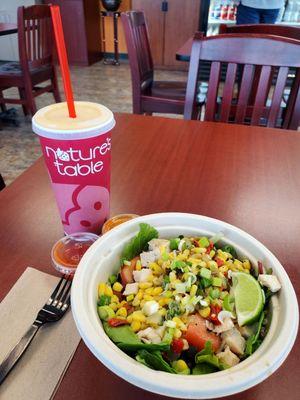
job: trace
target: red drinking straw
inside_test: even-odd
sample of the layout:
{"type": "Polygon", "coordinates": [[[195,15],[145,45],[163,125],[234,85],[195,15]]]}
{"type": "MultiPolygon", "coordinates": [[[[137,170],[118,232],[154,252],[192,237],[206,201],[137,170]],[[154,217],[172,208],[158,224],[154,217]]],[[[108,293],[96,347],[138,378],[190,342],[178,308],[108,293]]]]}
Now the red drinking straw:
{"type": "Polygon", "coordinates": [[[54,31],[56,42],[57,51],[60,65],[65,95],[67,102],[69,114],[69,118],[76,118],[76,114],[74,102],[73,93],[71,82],[68,62],[63,31],[59,5],[51,5],[50,7],[54,31]]]}

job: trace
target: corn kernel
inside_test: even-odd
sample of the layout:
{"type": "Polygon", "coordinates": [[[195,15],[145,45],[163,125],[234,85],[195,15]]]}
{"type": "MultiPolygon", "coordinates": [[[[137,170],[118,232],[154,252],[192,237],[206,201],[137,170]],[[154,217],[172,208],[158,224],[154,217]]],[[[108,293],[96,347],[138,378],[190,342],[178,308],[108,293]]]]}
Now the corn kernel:
{"type": "Polygon", "coordinates": [[[158,311],[161,316],[165,316],[167,314],[167,310],[164,308],[162,308],[158,311]]]}
{"type": "Polygon", "coordinates": [[[182,333],[180,329],[176,328],[173,335],[173,338],[178,339],[182,336],[182,333]]]}
{"type": "Polygon", "coordinates": [[[197,285],[193,284],[195,285],[192,285],[190,291],[190,295],[191,297],[195,296],[198,288],[197,285]]]}
{"type": "Polygon", "coordinates": [[[147,301],[143,299],[143,300],[140,301],[140,307],[142,308],[146,302],[147,301]]]}
{"type": "Polygon", "coordinates": [[[203,268],[201,267],[206,268],[207,267],[207,263],[205,261],[201,261],[199,264],[200,267],[203,268]]]}
{"type": "Polygon", "coordinates": [[[155,296],[159,295],[163,292],[163,288],[161,287],[157,287],[153,289],[153,295],[155,296]]]}
{"type": "Polygon", "coordinates": [[[136,271],[137,269],[138,271],[142,269],[141,261],[139,260],[137,260],[135,267],[136,271]]]}
{"type": "Polygon", "coordinates": [[[100,283],[98,287],[98,295],[99,297],[103,295],[105,295],[106,284],[104,283],[100,283]]]}
{"type": "Polygon", "coordinates": [[[151,282],[140,282],[139,284],[139,288],[142,289],[146,289],[152,287],[153,283],[151,282]]]}
{"type": "Polygon", "coordinates": [[[226,265],[224,265],[220,267],[219,270],[221,273],[227,272],[228,270],[228,266],[226,265]]]}
{"type": "Polygon", "coordinates": [[[114,303],[119,303],[119,299],[118,296],[114,295],[111,297],[111,302],[114,303]]]}
{"type": "Polygon", "coordinates": [[[218,268],[218,264],[214,261],[208,261],[208,263],[207,264],[209,268],[218,268]]]}
{"type": "Polygon", "coordinates": [[[204,318],[206,318],[210,315],[210,311],[211,311],[210,307],[206,307],[203,309],[199,310],[199,314],[204,318]]]}
{"type": "Polygon", "coordinates": [[[164,261],[161,259],[160,258],[157,262],[158,265],[161,266],[163,265],[164,261]]]}
{"type": "Polygon", "coordinates": [[[243,266],[246,270],[250,270],[251,268],[251,266],[249,260],[244,260],[243,262],[243,266]]]}
{"type": "Polygon", "coordinates": [[[149,283],[153,284],[155,278],[153,274],[151,273],[147,278],[147,282],[151,282],[149,283]]]}
{"type": "Polygon", "coordinates": [[[116,316],[123,317],[127,317],[127,311],[125,307],[121,307],[121,309],[120,307],[116,313],[116,316]]]}
{"type": "Polygon", "coordinates": [[[105,291],[105,295],[109,296],[113,296],[113,292],[111,287],[107,285],[106,284],[105,291]]]}
{"type": "Polygon", "coordinates": [[[118,305],[117,304],[113,302],[114,303],[112,303],[108,306],[114,311],[116,311],[118,309],[118,305]]]}
{"type": "Polygon", "coordinates": [[[131,313],[128,317],[127,315],[127,321],[131,324],[133,322],[133,318],[131,313]]]}
{"type": "Polygon", "coordinates": [[[144,294],[142,290],[139,290],[137,294],[136,293],[136,298],[140,300],[143,298],[144,294]]]}
{"type": "Polygon", "coordinates": [[[183,324],[180,318],[178,317],[174,317],[172,320],[176,323],[176,327],[179,328],[183,325],[183,324]]]}
{"type": "Polygon", "coordinates": [[[134,332],[136,332],[140,330],[141,328],[141,322],[137,320],[135,320],[131,323],[131,327],[134,332]]]}
{"type": "Polygon", "coordinates": [[[176,274],[173,270],[171,273],[170,271],[169,278],[170,278],[170,282],[173,283],[176,279],[176,274]]]}
{"type": "Polygon", "coordinates": [[[169,290],[165,292],[164,295],[165,298],[169,298],[172,297],[173,294],[172,291],[169,290]]]}
{"type": "Polygon", "coordinates": [[[126,301],[129,302],[133,301],[134,297],[135,297],[134,294],[130,294],[132,295],[128,295],[126,298],[126,301]]]}
{"type": "Polygon", "coordinates": [[[186,370],[187,368],[188,370],[188,367],[185,361],[180,359],[181,360],[177,360],[176,365],[176,369],[178,372],[182,372],[186,370]]]}
{"type": "Polygon", "coordinates": [[[120,303],[121,307],[125,306],[127,303],[125,300],[122,300],[120,303]]]}
{"type": "Polygon", "coordinates": [[[146,321],[146,317],[145,316],[142,312],[143,311],[135,311],[131,314],[134,322],[135,321],[145,322],[146,321]]]}
{"type": "Polygon", "coordinates": [[[113,285],[113,290],[117,292],[121,292],[123,288],[122,284],[119,282],[115,282],[113,285]]]}
{"type": "Polygon", "coordinates": [[[154,290],[152,287],[150,288],[145,289],[145,294],[152,295],[153,295],[153,290],[154,290]]]}
{"type": "Polygon", "coordinates": [[[139,306],[140,302],[140,300],[136,297],[135,297],[132,303],[133,306],[135,307],[139,306]]]}
{"type": "Polygon", "coordinates": [[[212,259],[215,255],[217,253],[213,250],[211,250],[209,254],[212,259]]]}
{"type": "Polygon", "coordinates": [[[153,300],[153,296],[149,295],[150,294],[145,294],[143,298],[143,300],[148,301],[153,300]]]}

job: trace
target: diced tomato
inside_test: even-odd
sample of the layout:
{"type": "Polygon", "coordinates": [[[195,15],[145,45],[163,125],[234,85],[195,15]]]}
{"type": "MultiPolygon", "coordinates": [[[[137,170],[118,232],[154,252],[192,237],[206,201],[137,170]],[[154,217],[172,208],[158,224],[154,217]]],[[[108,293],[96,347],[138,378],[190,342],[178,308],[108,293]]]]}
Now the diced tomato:
{"type": "Polygon", "coordinates": [[[131,264],[130,266],[126,265],[124,265],[121,267],[121,271],[120,273],[123,286],[126,286],[127,283],[132,283],[134,282],[133,275],[133,270],[135,270],[136,263],[139,258],[140,257],[136,257],[131,260],[131,264]]]}
{"type": "Polygon", "coordinates": [[[210,321],[216,325],[220,325],[221,323],[218,318],[218,315],[222,308],[216,305],[211,305],[210,308],[211,308],[211,312],[209,318],[210,321]]]}
{"type": "Polygon", "coordinates": [[[213,249],[214,245],[211,241],[209,245],[206,249],[206,253],[211,253],[209,252],[213,249]]]}
{"type": "Polygon", "coordinates": [[[259,274],[263,274],[264,273],[263,269],[263,265],[261,261],[258,261],[258,270],[259,274]]]}
{"type": "Polygon", "coordinates": [[[133,306],[132,307],[129,303],[125,303],[123,306],[125,309],[126,307],[127,313],[128,315],[132,313],[135,310],[133,306]]]}
{"type": "Polygon", "coordinates": [[[124,296],[123,296],[121,292],[116,292],[118,291],[113,290],[113,294],[117,296],[120,302],[121,301],[122,301],[124,296]]]}
{"type": "Polygon", "coordinates": [[[174,353],[180,354],[182,352],[184,345],[184,343],[182,339],[173,339],[172,343],[171,344],[171,348],[174,353]]]}
{"type": "Polygon", "coordinates": [[[222,259],[217,257],[216,259],[215,257],[216,264],[217,262],[218,267],[221,267],[225,263],[223,259],[222,261],[222,259]]]}
{"type": "Polygon", "coordinates": [[[123,319],[116,318],[112,318],[108,320],[108,324],[112,327],[115,327],[127,324],[129,324],[129,322],[127,320],[123,319]]]}
{"type": "Polygon", "coordinates": [[[185,338],[189,344],[197,348],[198,352],[204,349],[206,341],[210,341],[212,344],[213,351],[217,351],[221,344],[221,340],[215,333],[207,331],[205,319],[198,314],[194,314],[194,315],[190,317],[190,322],[189,322],[187,331],[185,334],[185,338]]]}

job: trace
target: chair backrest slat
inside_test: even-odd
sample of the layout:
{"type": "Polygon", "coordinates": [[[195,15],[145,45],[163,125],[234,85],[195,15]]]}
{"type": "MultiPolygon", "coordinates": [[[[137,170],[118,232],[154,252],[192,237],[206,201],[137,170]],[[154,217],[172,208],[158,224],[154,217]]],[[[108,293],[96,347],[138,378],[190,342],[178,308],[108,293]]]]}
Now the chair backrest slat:
{"type": "Polygon", "coordinates": [[[125,35],[128,53],[131,69],[133,92],[133,96],[138,96],[145,87],[151,86],[153,79],[153,63],[149,41],[148,30],[143,12],[139,11],[129,11],[121,14],[122,21],[125,35]]]}
{"type": "Polygon", "coordinates": [[[298,72],[300,68],[300,41],[279,36],[248,34],[228,34],[202,38],[196,33],[192,48],[186,98],[184,117],[196,119],[203,114],[205,120],[210,121],[233,122],[247,124],[296,129],[300,121],[298,117],[299,85],[300,80],[298,72]],[[196,80],[198,76],[199,66],[202,61],[211,62],[211,67],[204,113],[197,111],[196,97],[195,92],[198,86],[196,80]],[[290,99],[286,104],[280,100],[288,95],[288,88],[291,84],[290,99]],[[227,64],[226,81],[222,81],[224,74],[220,73],[227,64]],[[296,71],[298,79],[292,79],[288,71],[296,71]]]}
{"type": "Polygon", "coordinates": [[[272,98],[272,101],[269,114],[267,126],[270,127],[275,127],[276,125],[276,120],[279,113],[283,97],[285,86],[286,88],[286,82],[288,75],[289,71],[289,67],[280,67],[279,71],[278,72],[277,79],[272,98]]]}
{"type": "Polygon", "coordinates": [[[32,67],[33,68],[51,64],[54,50],[55,48],[54,44],[50,8],[48,5],[34,5],[36,6],[22,7],[18,7],[18,36],[20,61],[22,68],[25,73],[32,67]]]}
{"type": "Polygon", "coordinates": [[[245,64],[243,70],[240,89],[239,92],[238,101],[236,110],[235,121],[236,123],[243,124],[245,120],[246,113],[248,104],[248,101],[250,96],[254,73],[254,67],[253,65],[245,64]]]}
{"type": "Polygon", "coordinates": [[[215,119],[216,105],[218,92],[220,75],[221,69],[221,63],[219,62],[212,62],[211,67],[207,97],[206,110],[205,115],[205,119],[208,121],[212,121],[215,119]]]}
{"type": "Polygon", "coordinates": [[[254,103],[252,116],[251,120],[251,124],[254,125],[259,125],[260,119],[262,116],[262,111],[265,106],[265,104],[267,96],[267,92],[269,88],[269,81],[271,74],[271,70],[272,72],[271,66],[263,66],[261,70],[258,85],[254,103]]]}
{"type": "Polygon", "coordinates": [[[235,79],[236,81],[237,64],[233,63],[229,63],[227,68],[225,84],[224,85],[223,95],[220,120],[222,122],[228,122],[230,116],[231,106],[234,91],[235,79]]]}

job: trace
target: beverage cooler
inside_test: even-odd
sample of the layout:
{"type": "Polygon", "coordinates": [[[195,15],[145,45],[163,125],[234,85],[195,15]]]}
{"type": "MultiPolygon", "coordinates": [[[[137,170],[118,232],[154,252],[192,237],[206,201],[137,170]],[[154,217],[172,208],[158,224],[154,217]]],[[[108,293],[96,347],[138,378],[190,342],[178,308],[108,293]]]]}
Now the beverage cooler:
{"type": "MultiPolygon", "coordinates": [[[[201,5],[201,17],[200,19],[201,31],[205,32],[207,36],[218,34],[220,23],[231,24],[236,24],[236,17],[237,5],[241,2],[238,0],[202,0],[201,5]]],[[[300,26],[300,0],[286,0],[284,7],[280,11],[277,22],[279,24],[295,26],[300,26]]]]}

